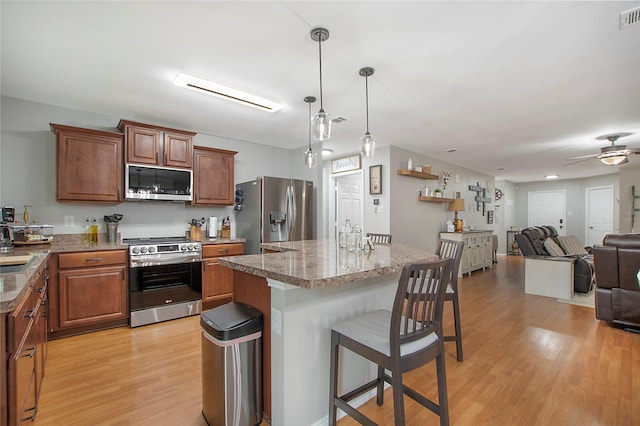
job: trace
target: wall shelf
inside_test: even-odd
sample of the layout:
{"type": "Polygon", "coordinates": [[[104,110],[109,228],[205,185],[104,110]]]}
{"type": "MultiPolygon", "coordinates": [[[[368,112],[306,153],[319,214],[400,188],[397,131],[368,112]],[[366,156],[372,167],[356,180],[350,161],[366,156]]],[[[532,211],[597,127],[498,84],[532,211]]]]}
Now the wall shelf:
{"type": "Polygon", "coordinates": [[[420,201],[427,202],[434,202],[447,203],[452,202],[455,200],[454,199],[438,197],[433,197],[422,196],[418,197],[419,202],[420,201]]]}
{"type": "Polygon", "coordinates": [[[434,180],[438,180],[439,176],[428,173],[419,172],[411,170],[404,170],[400,169],[396,171],[398,175],[409,176],[424,179],[434,180]]]}

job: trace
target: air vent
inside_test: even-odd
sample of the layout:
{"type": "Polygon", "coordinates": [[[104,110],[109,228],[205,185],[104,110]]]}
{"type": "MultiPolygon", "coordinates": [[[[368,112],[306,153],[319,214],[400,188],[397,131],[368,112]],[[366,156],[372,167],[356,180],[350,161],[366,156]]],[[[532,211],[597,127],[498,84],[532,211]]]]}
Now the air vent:
{"type": "Polygon", "coordinates": [[[332,121],[332,122],[337,123],[341,123],[347,120],[346,119],[346,118],[338,116],[338,117],[333,118],[332,121]]]}
{"type": "Polygon", "coordinates": [[[636,7],[636,8],[623,12],[619,15],[619,24],[620,30],[627,28],[631,26],[636,25],[640,22],[640,7],[636,7]]]}

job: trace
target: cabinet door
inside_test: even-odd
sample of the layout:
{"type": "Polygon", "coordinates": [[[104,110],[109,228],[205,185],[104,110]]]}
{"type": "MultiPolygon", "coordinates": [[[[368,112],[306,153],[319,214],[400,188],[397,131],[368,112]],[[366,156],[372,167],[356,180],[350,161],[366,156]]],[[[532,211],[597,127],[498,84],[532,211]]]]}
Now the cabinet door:
{"type": "Polygon", "coordinates": [[[174,167],[191,168],[193,163],[193,152],[192,137],[187,135],[176,133],[164,132],[164,143],[163,147],[164,151],[164,165],[174,167]]]}
{"type": "Polygon", "coordinates": [[[203,302],[207,309],[231,301],[233,297],[233,286],[234,274],[233,269],[222,266],[217,258],[204,259],[202,263],[202,292],[203,302]]]}
{"type": "Polygon", "coordinates": [[[25,338],[23,342],[9,360],[9,424],[20,424],[22,419],[35,416],[36,397],[35,380],[35,357],[36,353],[35,334],[32,322],[26,331],[25,338]]]}
{"type": "Polygon", "coordinates": [[[127,157],[126,162],[131,163],[157,165],[161,165],[161,154],[162,132],[158,130],[143,127],[131,126],[125,126],[126,131],[127,157]]]}
{"type": "Polygon", "coordinates": [[[56,132],[57,138],[57,172],[56,201],[63,201],[121,202],[123,190],[123,135],[73,128],[67,126],[51,125],[56,132]]]}
{"type": "Polygon", "coordinates": [[[59,325],[61,329],[127,318],[128,313],[127,304],[127,269],[125,265],[106,267],[60,270],[58,276],[58,289],[59,305],[58,309],[59,325]]]}
{"type": "Polygon", "coordinates": [[[235,152],[197,147],[194,151],[194,200],[191,204],[198,205],[232,205],[234,202],[234,160],[235,152]]]}

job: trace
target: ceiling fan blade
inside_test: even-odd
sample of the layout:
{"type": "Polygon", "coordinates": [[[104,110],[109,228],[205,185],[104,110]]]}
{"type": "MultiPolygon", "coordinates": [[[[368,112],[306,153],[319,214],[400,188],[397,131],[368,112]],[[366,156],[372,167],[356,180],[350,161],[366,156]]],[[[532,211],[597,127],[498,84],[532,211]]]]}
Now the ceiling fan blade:
{"type": "Polygon", "coordinates": [[[566,159],[567,161],[578,160],[582,160],[587,159],[596,158],[601,154],[589,154],[591,155],[586,155],[582,156],[574,157],[566,159]]]}
{"type": "Polygon", "coordinates": [[[576,164],[581,163],[588,160],[595,159],[597,156],[598,155],[594,156],[579,157],[572,159],[566,159],[569,160],[578,160],[567,164],[564,164],[563,167],[571,166],[576,164]]]}

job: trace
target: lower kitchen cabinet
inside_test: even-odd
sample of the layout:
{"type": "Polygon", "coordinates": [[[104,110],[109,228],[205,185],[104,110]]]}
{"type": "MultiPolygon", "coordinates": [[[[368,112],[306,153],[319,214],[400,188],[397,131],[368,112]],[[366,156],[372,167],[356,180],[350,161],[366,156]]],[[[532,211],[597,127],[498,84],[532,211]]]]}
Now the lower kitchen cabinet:
{"type": "Polygon", "coordinates": [[[124,249],[112,251],[102,251],[67,253],[58,254],[58,271],[55,291],[52,287],[52,293],[55,293],[55,309],[52,309],[50,333],[52,337],[60,337],[128,324],[128,289],[127,280],[128,272],[127,253],[124,249]]]}
{"type": "Polygon", "coordinates": [[[47,270],[44,266],[35,273],[28,285],[27,290],[13,311],[7,315],[3,315],[2,340],[2,355],[7,357],[7,362],[3,366],[0,397],[2,408],[2,416],[0,423],[12,426],[20,424],[25,421],[31,421],[35,418],[40,391],[43,378],[46,359],[47,270]]]}
{"type": "Polygon", "coordinates": [[[492,266],[493,260],[493,231],[471,231],[469,232],[452,232],[440,233],[440,238],[464,242],[463,252],[462,254],[458,276],[461,277],[466,273],[481,269],[492,266]]]}
{"type": "Polygon", "coordinates": [[[219,258],[225,256],[242,255],[244,252],[244,243],[232,243],[230,244],[215,244],[203,246],[202,275],[202,293],[203,309],[209,309],[224,304],[233,300],[234,282],[234,270],[219,264],[219,258]]]}

